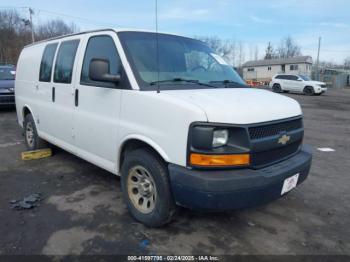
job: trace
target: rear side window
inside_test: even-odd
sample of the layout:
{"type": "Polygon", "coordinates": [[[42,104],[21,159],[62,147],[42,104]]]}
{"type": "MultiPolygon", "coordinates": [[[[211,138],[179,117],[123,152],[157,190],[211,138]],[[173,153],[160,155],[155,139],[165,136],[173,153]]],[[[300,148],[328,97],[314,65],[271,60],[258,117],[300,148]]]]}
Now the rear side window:
{"type": "Polygon", "coordinates": [[[72,40],[68,41],[62,42],[59,48],[57,56],[55,65],[54,78],[54,82],[59,83],[71,83],[72,78],[73,68],[75,58],[77,49],[79,44],[79,40],[72,40]]]}
{"type": "Polygon", "coordinates": [[[294,81],[298,80],[298,76],[292,75],[290,75],[290,80],[294,80],[294,81]]]}
{"type": "Polygon", "coordinates": [[[55,54],[57,47],[58,44],[56,43],[52,43],[54,44],[49,44],[45,47],[42,58],[41,62],[40,69],[39,81],[44,82],[49,82],[51,81],[51,77],[53,62],[55,54]]]}
{"type": "Polygon", "coordinates": [[[278,75],[274,78],[277,79],[286,79],[285,76],[286,75],[278,75]]]}
{"type": "Polygon", "coordinates": [[[113,87],[116,84],[112,83],[100,82],[94,81],[89,78],[89,69],[90,63],[92,59],[103,59],[108,60],[110,64],[109,73],[112,74],[116,74],[120,73],[121,67],[121,63],[115,44],[113,40],[110,36],[103,35],[99,36],[94,36],[89,39],[86,50],[84,58],[82,70],[81,75],[81,84],[100,86],[102,87],[109,86],[113,87]]]}

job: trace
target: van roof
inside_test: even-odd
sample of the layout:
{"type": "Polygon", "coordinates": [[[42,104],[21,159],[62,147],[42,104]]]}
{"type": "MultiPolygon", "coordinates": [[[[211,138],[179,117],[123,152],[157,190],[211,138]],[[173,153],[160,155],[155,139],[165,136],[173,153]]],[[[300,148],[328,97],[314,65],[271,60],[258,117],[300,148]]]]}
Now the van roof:
{"type": "MultiPolygon", "coordinates": [[[[156,33],[156,31],[152,30],[127,28],[103,28],[105,29],[101,29],[86,31],[72,34],[64,35],[60,36],[46,39],[41,41],[36,42],[26,45],[24,48],[32,46],[54,40],[62,39],[68,37],[86,34],[91,33],[101,32],[108,31],[112,31],[117,33],[120,32],[141,32],[156,33]]],[[[176,34],[164,32],[157,32],[159,33],[165,34],[176,35],[176,34]]]]}

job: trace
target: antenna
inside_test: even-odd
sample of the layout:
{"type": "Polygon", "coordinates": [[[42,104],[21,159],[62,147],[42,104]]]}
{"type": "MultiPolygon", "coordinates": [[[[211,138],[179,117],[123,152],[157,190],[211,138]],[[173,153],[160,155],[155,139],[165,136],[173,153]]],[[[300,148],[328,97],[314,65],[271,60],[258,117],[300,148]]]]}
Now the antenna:
{"type": "Polygon", "coordinates": [[[157,73],[157,93],[160,93],[160,86],[159,79],[160,81],[159,62],[159,48],[158,31],[158,0],[155,0],[155,17],[156,35],[156,55],[157,73]]]}

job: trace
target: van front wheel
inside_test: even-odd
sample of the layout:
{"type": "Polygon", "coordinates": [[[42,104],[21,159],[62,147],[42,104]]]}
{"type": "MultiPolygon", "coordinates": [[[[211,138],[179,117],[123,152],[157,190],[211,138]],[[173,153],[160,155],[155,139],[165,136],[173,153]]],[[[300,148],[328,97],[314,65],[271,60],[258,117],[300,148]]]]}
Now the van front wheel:
{"type": "Polygon", "coordinates": [[[122,165],[121,176],[121,181],[123,196],[129,210],[134,218],[147,226],[154,227],[159,227],[171,221],[171,220],[175,213],[176,209],[174,201],[171,192],[167,168],[163,160],[152,151],[148,149],[141,148],[133,151],[126,155],[122,165]]]}
{"type": "Polygon", "coordinates": [[[47,142],[41,139],[38,135],[34,119],[32,115],[28,113],[25,117],[24,124],[24,131],[25,143],[28,150],[33,151],[31,150],[36,150],[41,148],[45,148],[47,146],[47,142]]]}

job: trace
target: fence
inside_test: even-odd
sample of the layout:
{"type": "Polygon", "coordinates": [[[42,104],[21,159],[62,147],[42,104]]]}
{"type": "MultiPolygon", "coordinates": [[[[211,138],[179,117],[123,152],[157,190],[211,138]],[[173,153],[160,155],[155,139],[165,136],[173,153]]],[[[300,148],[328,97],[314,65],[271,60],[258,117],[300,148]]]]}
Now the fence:
{"type": "Polygon", "coordinates": [[[320,71],[318,80],[317,78],[316,72],[312,72],[312,79],[313,79],[324,82],[326,83],[328,87],[333,88],[341,88],[350,87],[350,72],[344,70],[328,69],[324,69],[320,71]]]}

